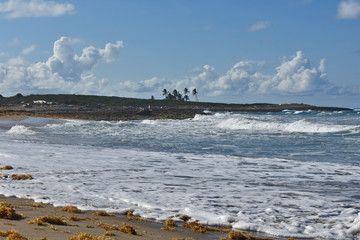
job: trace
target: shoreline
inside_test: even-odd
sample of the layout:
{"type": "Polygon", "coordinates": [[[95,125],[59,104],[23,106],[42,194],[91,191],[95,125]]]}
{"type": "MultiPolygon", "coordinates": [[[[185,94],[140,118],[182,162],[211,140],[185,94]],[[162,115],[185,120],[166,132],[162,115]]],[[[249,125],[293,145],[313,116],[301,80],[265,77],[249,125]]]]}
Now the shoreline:
{"type": "MultiPolygon", "coordinates": [[[[123,239],[127,240],[136,239],[141,239],[145,240],[152,239],[166,240],[173,239],[184,239],[189,238],[203,240],[218,239],[222,237],[226,237],[227,233],[222,234],[210,232],[207,234],[194,233],[182,227],[180,222],[174,231],[162,230],[165,224],[160,222],[137,220],[129,220],[126,215],[121,215],[117,214],[113,216],[96,216],[92,214],[96,211],[86,211],[79,213],[73,213],[62,211],[60,207],[55,207],[49,204],[36,203],[30,199],[11,197],[0,195],[0,203],[5,202],[13,206],[16,212],[25,216],[23,219],[15,220],[0,218],[0,232],[6,232],[9,230],[16,230],[24,237],[31,239],[66,239],[81,233],[88,233],[93,236],[99,236],[108,237],[112,239],[123,239]],[[53,216],[62,217],[67,225],[48,224],[50,225],[37,225],[29,223],[29,221],[41,216],[53,216]],[[116,229],[114,226],[121,227],[124,223],[135,229],[137,235],[124,233],[116,229]],[[113,229],[106,229],[106,226],[113,226],[113,229]]],[[[6,239],[1,237],[0,233],[0,239],[6,239]]]]}
{"type": "MultiPolygon", "coordinates": [[[[97,211],[102,213],[98,216],[96,211],[79,211],[81,212],[66,211],[61,207],[56,207],[51,204],[45,203],[38,203],[31,199],[21,198],[10,196],[5,196],[0,193],[0,239],[7,237],[6,233],[17,232],[23,237],[22,240],[31,239],[49,239],[64,240],[84,234],[90,234],[94,239],[113,240],[119,239],[126,240],[131,240],[135,239],[142,240],[225,240],[229,239],[268,240],[280,240],[282,239],[295,240],[295,238],[287,238],[270,236],[263,233],[251,233],[247,231],[235,230],[228,228],[220,228],[203,225],[207,231],[204,233],[198,233],[186,228],[178,221],[174,227],[167,227],[166,221],[155,221],[144,219],[138,216],[133,216],[131,212],[127,215],[117,214],[103,215],[104,211],[97,211]],[[1,210],[2,204],[13,208],[16,213],[22,216],[20,219],[5,219],[1,214],[1,210]],[[61,218],[66,224],[47,223],[43,224],[34,224],[34,219],[44,217],[43,216],[61,218]],[[130,233],[124,233],[120,226],[127,226],[135,230],[130,233]],[[231,233],[236,234],[241,234],[246,238],[230,238],[231,233]]],[[[77,239],[90,239],[88,238],[74,238],[77,239]]],[[[191,219],[186,222],[191,224],[191,219]]]]}

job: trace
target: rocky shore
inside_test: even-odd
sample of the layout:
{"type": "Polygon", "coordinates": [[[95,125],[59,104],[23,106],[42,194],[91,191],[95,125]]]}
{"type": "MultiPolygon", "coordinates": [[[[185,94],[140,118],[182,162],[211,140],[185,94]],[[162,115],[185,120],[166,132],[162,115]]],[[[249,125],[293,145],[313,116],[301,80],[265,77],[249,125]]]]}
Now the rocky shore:
{"type": "Polygon", "coordinates": [[[284,110],[307,111],[305,110],[328,111],[347,111],[352,110],[347,108],[327,107],[321,107],[304,104],[269,104],[265,103],[245,104],[230,104],[180,101],[168,100],[135,99],[127,98],[77,95],[31,95],[27,96],[17,95],[17,96],[6,98],[0,98],[0,116],[22,115],[40,117],[95,120],[129,120],[152,119],[180,119],[191,118],[198,114],[206,114],[206,112],[279,112],[284,110]]]}

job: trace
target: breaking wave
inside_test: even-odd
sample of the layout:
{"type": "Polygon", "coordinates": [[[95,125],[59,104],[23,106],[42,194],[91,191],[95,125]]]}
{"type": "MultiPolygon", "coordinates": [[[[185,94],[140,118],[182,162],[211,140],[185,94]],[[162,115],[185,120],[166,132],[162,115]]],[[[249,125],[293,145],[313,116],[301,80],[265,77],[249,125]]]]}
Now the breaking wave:
{"type": "Polygon", "coordinates": [[[330,125],[321,123],[311,122],[304,119],[288,123],[280,122],[271,122],[240,118],[232,118],[221,121],[217,126],[224,129],[237,130],[245,130],[266,131],[287,132],[310,133],[331,133],[358,130],[360,126],[342,125],[330,125]]]}

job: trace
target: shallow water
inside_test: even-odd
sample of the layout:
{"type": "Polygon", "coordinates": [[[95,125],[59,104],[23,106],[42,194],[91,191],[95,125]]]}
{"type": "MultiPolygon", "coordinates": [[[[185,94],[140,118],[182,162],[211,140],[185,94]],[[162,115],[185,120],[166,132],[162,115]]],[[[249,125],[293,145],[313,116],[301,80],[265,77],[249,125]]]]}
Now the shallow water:
{"type": "Polygon", "coordinates": [[[256,113],[248,114],[218,113],[210,115],[197,115],[194,119],[182,120],[155,120],[116,122],[99,121],[60,120],[33,118],[15,122],[5,121],[0,122],[0,165],[12,165],[15,169],[4,173],[30,173],[35,178],[30,181],[13,181],[7,178],[0,179],[0,194],[31,198],[60,205],[76,205],[84,209],[101,209],[118,212],[131,208],[144,217],[156,219],[165,219],[178,213],[187,214],[204,223],[231,225],[235,228],[258,231],[281,236],[308,237],[331,239],[356,239],[360,232],[360,192],[360,115],[358,111],[346,112],[284,111],[280,113],[256,113]]]}

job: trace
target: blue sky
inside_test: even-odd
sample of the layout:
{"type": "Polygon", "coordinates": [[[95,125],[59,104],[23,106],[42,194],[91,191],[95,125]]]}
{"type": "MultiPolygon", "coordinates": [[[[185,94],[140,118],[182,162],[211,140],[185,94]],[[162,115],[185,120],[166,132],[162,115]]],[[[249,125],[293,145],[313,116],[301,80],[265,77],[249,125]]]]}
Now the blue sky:
{"type": "Polygon", "coordinates": [[[53,1],[41,0],[0,0],[0,27],[2,31],[0,39],[0,95],[11,96],[19,92],[25,94],[66,93],[108,95],[127,97],[149,98],[153,95],[157,99],[163,98],[162,89],[182,91],[186,87],[190,89],[197,88],[200,101],[239,103],[267,102],[274,103],[302,103],[331,106],[360,107],[360,0],[195,0],[95,0],[78,1],[66,0],[53,1]]]}

